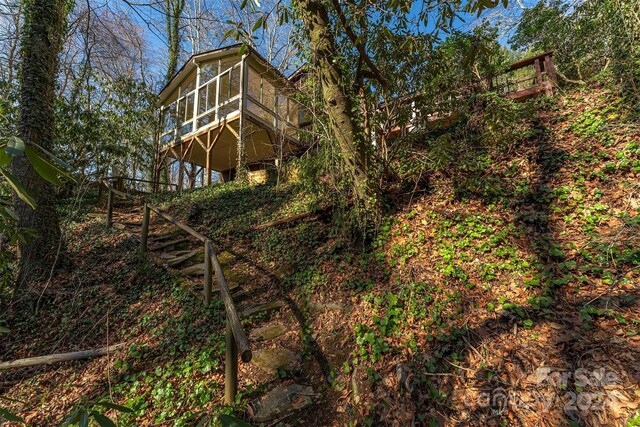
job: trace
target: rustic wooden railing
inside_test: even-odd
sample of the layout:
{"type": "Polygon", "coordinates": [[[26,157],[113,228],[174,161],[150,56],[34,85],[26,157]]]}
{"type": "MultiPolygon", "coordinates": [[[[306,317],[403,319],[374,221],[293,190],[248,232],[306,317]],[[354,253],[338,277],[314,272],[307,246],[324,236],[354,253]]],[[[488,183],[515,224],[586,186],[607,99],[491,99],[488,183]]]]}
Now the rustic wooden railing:
{"type": "Polygon", "coordinates": [[[523,100],[537,96],[543,93],[548,96],[553,95],[553,91],[557,84],[557,77],[553,60],[553,50],[539,55],[521,60],[511,64],[505,72],[497,76],[492,79],[490,89],[508,98],[516,100],[523,100]],[[517,74],[528,74],[523,77],[517,74]],[[512,77],[515,73],[516,77],[512,77]]]}
{"type": "MultiPolygon", "coordinates": [[[[144,200],[143,205],[143,218],[140,239],[139,256],[143,259],[147,258],[148,248],[148,241],[151,211],[177,226],[201,242],[204,247],[204,301],[207,305],[211,302],[213,287],[213,279],[214,273],[217,280],[221,296],[224,303],[226,316],[225,396],[225,404],[233,404],[237,393],[238,373],[238,354],[243,362],[247,363],[251,361],[252,355],[247,337],[241,325],[239,316],[223,271],[211,240],[158,207],[144,200]]],[[[114,188],[110,179],[104,179],[103,183],[108,190],[107,213],[107,226],[113,226],[113,204],[115,195],[134,201],[136,197],[114,188]]]]}
{"type": "Polygon", "coordinates": [[[134,178],[122,176],[113,176],[102,179],[109,181],[116,189],[120,191],[124,191],[124,181],[134,182],[138,183],[149,184],[151,185],[151,192],[155,192],[159,187],[159,186],[172,187],[178,188],[178,184],[176,184],[169,182],[162,182],[143,179],[138,178],[134,178]]]}

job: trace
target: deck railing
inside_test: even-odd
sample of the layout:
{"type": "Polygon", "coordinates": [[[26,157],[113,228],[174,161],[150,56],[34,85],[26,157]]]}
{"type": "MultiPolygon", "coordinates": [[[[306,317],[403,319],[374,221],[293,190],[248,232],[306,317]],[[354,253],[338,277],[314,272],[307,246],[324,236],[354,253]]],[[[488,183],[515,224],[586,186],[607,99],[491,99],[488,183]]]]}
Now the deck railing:
{"type": "Polygon", "coordinates": [[[509,69],[492,79],[490,89],[508,98],[516,100],[524,100],[538,95],[542,93],[549,96],[553,95],[553,91],[557,84],[557,78],[555,68],[553,62],[553,52],[551,51],[516,62],[510,65],[509,69]]]}
{"type": "MultiPolygon", "coordinates": [[[[247,337],[241,325],[239,316],[223,271],[211,240],[158,207],[144,200],[143,205],[143,218],[140,239],[139,255],[141,259],[146,259],[148,252],[148,240],[151,216],[152,212],[170,222],[200,241],[203,245],[205,257],[204,280],[203,296],[205,304],[209,304],[212,297],[214,273],[217,280],[221,296],[225,306],[226,324],[225,391],[225,404],[233,404],[237,393],[238,375],[238,354],[243,362],[247,363],[251,361],[252,355],[247,337]]],[[[137,198],[113,187],[111,178],[102,180],[108,191],[107,214],[107,224],[110,228],[113,223],[113,210],[114,196],[119,196],[129,200],[135,200],[137,198]]],[[[117,177],[124,181],[130,178],[117,177]]]]}

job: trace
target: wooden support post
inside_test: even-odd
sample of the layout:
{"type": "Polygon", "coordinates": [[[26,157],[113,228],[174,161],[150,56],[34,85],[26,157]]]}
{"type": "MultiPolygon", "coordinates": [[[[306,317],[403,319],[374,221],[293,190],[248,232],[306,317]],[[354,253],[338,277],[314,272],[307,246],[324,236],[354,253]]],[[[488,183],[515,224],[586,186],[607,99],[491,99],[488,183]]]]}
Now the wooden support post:
{"type": "Polygon", "coordinates": [[[196,175],[197,177],[196,168],[196,164],[194,163],[190,163],[189,180],[189,185],[190,189],[194,189],[195,187],[196,175]]]}
{"type": "Polygon", "coordinates": [[[199,172],[200,178],[200,187],[204,187],[205,177],[205,168],[201,167],[200,168],[199,172]]]}
{"type": "Polygon", "coordinates": [[[557,85],[557,76],[553,62],[553,59],[551,55],[547,55],[545,59],[544,65],[546,73],[549,78],[547,95],[552,96],[554,89],[557,85]]]}
{"type": "Polygon", "coordinates": [[[226,347],[225,370],[225,405],[231,405],[234,403],[237,392],[238,362],[238,352],[231,323],[227,317],[226,322],[226,347]]]}
{"type": "Polygon", "coordinates": [[[541,66],[540,59],[536,59],[534,62],[534,66],[536,75],[536,83],[540,91],[544,90],[544,85],[542,75],[542,71],[541,66]]]}
{"type": "MultiPolygon", "coordinates": [[[[165,180],[167,184],[171,184],[173,183],[172,179],[171,168],[171,163],[169,160],[168,155],[166,155],[164,161],[164,165],[165,173],[166,177],[165,180]]],[[[178,188],[175,186],[171,185],[165,185],[165,191],[169,191],[174,188],[178,188]]]]}
{"type": "Polygon", "coordinates": [[[200,90],[206,90],[206,87],[201,89],[200,87],[201,77],[201,68],[200,64],[196,63],[197,68],[196,75],[196,81],[194,97],[193,117],[192,130],[194,133],[198,127],[199,101],[200,95],[199,97],[200,90]]]}
{"type": "Polygon", "coordinates": [[[113,199],[114,195],[109,186],[107,189],[108,190],[107,207],[107,217],[106,221],[107,227],[112,227],[113,207],[113,199]]]}
{"type": "Polygon", "coordinates": [[[141,261],[145,260],[148,249],[148,243],[147,245],[148,240],[150,217],[150,210],[146,202],[144,205],[142,225],[141,233],[140,244],[139,256],[141,261]]]}
{"type": "Polygon", "coordinates": [[[184,175],[183,177],[184,169],[184,162],[182,154],[182,145],[181,147],[181,153],[178,165],[178,191],[182,191],[184,182],[184,175]]]}
{"type": "Polygon", "coordinates": [[[211,260],[212,253],[211,252],[212,245],[210,240],[205,242],[204,259],[204,288],[203,288],[205,304],[208,305],[210,302],[212,293],[213,277],[213,272],[211,260]]]}
{"type": "Polygon", "coordinates": [[[240,68],[240,82],[239,91],[240,93],[239,108],[240,113],[238,122],[237,149],[236,172],[236,179],[243,180],[247,179],[247,171],[246,158],[247,156],[245,142],[245,115],[246,103],[248,68],[246,62],[247,53],[242,56],[240,68]]]}
{"type": "Polygon", "coordinates": [[[207,186],[211,185],[211,155],[212,151],[210,143],[210,132],[208,135],[207,149],[206,152],[206,163],[205,170],[206,180],[206,184],[207,186]]]}

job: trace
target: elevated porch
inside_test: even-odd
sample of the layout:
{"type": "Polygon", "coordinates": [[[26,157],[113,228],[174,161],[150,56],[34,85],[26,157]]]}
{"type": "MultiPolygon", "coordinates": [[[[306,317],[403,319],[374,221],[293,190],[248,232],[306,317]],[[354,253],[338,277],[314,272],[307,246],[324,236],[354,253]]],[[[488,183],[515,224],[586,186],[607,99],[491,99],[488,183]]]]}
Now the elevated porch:
{"type": "Polygon", "coordinates": [[[162,119],[162,131],[160,139],[158,178],[165,172],[168,180],[175,183],[180,188],[209,185],[216,179],[228,180],[233,178],[239,162],[254,170],[296,152],[303,146],[300,140],[300,129],[311,122],[304,109],[294,98],[296,90],[283,75],[252,49],[240,55],[241,47],[237,45],[193,56],[160,94],[160,111],[162,119]]]}

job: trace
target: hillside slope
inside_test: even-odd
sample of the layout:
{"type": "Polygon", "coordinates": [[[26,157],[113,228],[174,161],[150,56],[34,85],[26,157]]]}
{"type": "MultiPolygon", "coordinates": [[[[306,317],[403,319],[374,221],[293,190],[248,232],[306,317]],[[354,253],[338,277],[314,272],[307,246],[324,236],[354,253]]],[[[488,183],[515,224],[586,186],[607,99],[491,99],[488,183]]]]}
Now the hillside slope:
{"type": "MultiPolygon", "coordinates": [[[[240,304],[241,310],[264,302],[281,301],[280,308],[244,320],[246,330],[276,325],[282,329],[274,339],[251,338],[255,349],[284,348],[296,356],[288,367],[269,374],[254,364],[240,366],[240,395],[236,415],[275,385],[298,383],[313,387],[313,405],[278,421],[284,425],[347,425],[357,420],[365,425],[628,425],[640,421],[640,270],[640,122],[620,97],[603,87],[590,87],[539,104],[526,132],[508,145],[477,152],[474,169],[433,176],[426,191],[398,195],[373,243],[356,246],[337,229],[341,218],[325,209],[330,200],[305,192],[301,185],[251,187],[232,183],[162,197],[158,202],[213,239],[230,259],[229,275],[248,296],[240,304]],[[317,217],[257,231],[253,226],[306,211],[319,211],[317,217]]],[[[10,405],[33,425],[52,425],[82,397],[94,401],[105,396],[135,408],[137,413],[120,417],[124,425],[193,425],[211,420],[222,410],[224,338],[220,303],[206,310],[184,282],[153,264],[137,266],[135,242],[116,230],[106,231],[100,219],[85,219],[72,229],[69,250],[73,268],[57,276],[44,295],[38,313],[13,312],[8,319],[13,331],[0,351],[0,360],[99,346],[109,342],[126,342],[129,349],[112,358],[0,373],[0,393],[24,402],[10,405]]]]}

